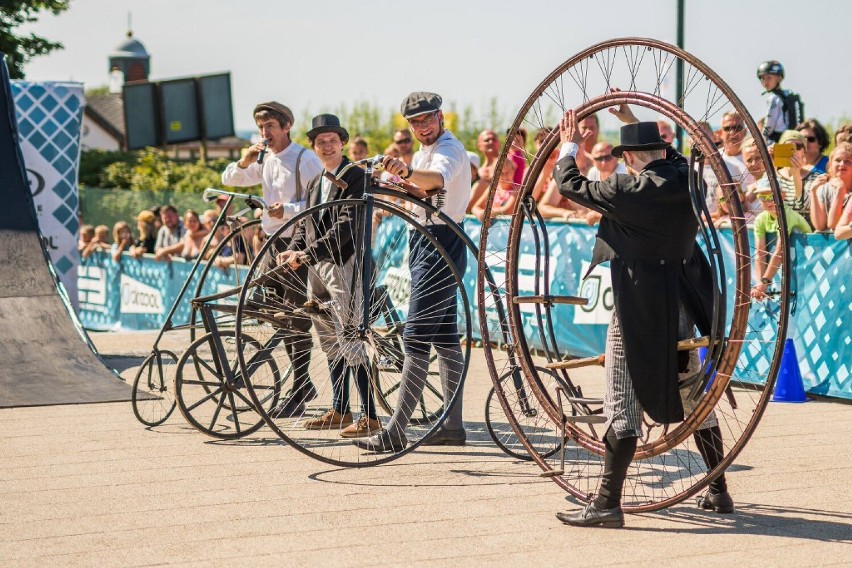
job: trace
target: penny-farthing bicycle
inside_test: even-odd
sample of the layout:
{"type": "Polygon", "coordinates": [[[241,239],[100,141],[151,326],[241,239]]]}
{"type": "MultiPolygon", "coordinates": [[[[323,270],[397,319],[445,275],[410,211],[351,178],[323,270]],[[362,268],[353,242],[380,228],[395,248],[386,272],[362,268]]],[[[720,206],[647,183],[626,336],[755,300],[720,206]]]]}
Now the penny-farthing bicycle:
{"type": "MultiPolygon", "coordinates": [[[[334,200],[316,205],[291,219],[270,237],[250,268],[239,300],[236,329],[238,340],[246,326],[255,321],[257,311],[281,315],[308,314],[327,323],[315,326],[309,373],[317,395],[289,416],[271,416],[269,412],[261,412],[274,433],[302,452],[320,461],[341,466],[358,467],[386,463],[411,451],[440,426],[461,390],[470,357],[473,319],[462,275],[430,230],[431,225],[440,221],[465,243],[471,263],[477,251],[463,229],[440,211],[442,192],[434,193],[426,200],[418,200],[391,183],[379,188],[372,181],[373,168],[383,157],[377,156],[349,166],[364,166],[364,197],[334,200]],[[406,343],[421,343],[430,350],[426,381],[405,433],[409,441],[408,447],[387,453],[368,452],[355,446],[352,439],[343,437],[344,424],[319,429],[311,422],[332,408],[334,392],[330,368],[344,360],[349,375],[341,382],[349,385],[349,406],[357,423],[361,405],[372,404],[383,427],[399,406],[403,367],[406,356],[406,343]],[[328,219],[346,219],[335,230],[348,237],[328,239],[334,258],[353,258],[351,274],[344,278],[350,300],[343,306],[332,298],[312,300],[304,307],[286,305],[278,294],[268,292],[274,286],[308,286],[308,282],[283,277],[288,268],[275,262],[276,243],[300,227],[310,226],[310,234],[328,235],[328,219]],[[460,346],[461,374],[442,372],[442,361],[428,337],[411,332],[440,319],[448,307],[439,306],[414,313],[408,309],[418,294],[430,294],[443,290],[455,290],[458,330],[442,341],[460,346]],[[420,286],[412,287],[408,263],[409,238],[415,234],[426,240],[433,251],[435,262],[420,280],[420,286]],[[342,353],[365,354],[370,371],[368,388],[357,385],[354,365],[342,353]],[[352,256],[344,255],[341,245],[351,235],[352,256]],[[339,354],[327,355],[329,340],[334,342],[339,354]]],[[[312,289],[331,288],[334,266],[311,263],[307,261],[312,289]]],[[[491,330],[491,336],[501,343],[506,343],[506,330],[491,330]]],[[[253,400],[259,395],[252,379],[247,388],[253,400]]],[[[267,341],[261,330],[250,333],[263,344],[267,341]]],[[[248,363],[248,357],[240,357],[241,366],[248,363]]],[[[343,170],[333,182],[339,185],[343,170]]]]}
{"type": "MultiPolygon", "coordinates": [[[[692,141],[690,190],[699,227],[698,241],[711,261],[717,290],[712,334],[678,346],[687,351],[703,345],[707,352],[700,371],[681,385],[691,409],[682,423],[665,426],[648,420],[624,488],[624,508],[635,512],[653,510],[675,504],[697,493],[730,465],[751,437],[769,400],[780,363],[787,324],[790,276],[787,234],[780,194],[771,161],[756,124],[731,89],[708,66],[676,47],[651,39],[629,38],[598,43],[566,61],[541,82],[520,109],[506,139],[512,141],[520,127],[534,130],[555,126],[567,107],[577,109],[578,119],[626,103],[645,121],[662,116],[682,127],[692,141]],[[778,245],[784,253],[779,279],[778,309],[765,310],[751,300],[752,264],[756,253],[746,225],[748,204],[743,198],[739,179],[732,179],[702,122],[718,122],[726,112],[738,111],[747,133],[756,139],[779,213],[778,245]],[[691,434],[714,412],[722,429],[723,461],[708,473],[691,434]],[[706,188],[708,178],[718,183],[730,207],[732,244],[725,247],[709,216],[706,188]],[[665,96],[665,86],[673,79],[677,63],[684,66],[683,98],[673,102],[665,96]]],[[[541,338],[538,329],[562,321],[572,321],[580,295],[582,271],[563,256],[548,252],[555,267],[549,274],[523,263],[522,247],[542,231],[523,212],[524,202],[549,156],[558,147],[558,132],[553,132],[536,154],[526,153],[531,163],[512,220],[487,220],[497,185],[493,183],[480,242],[480,266],[506,272],[499,296],[479,283],[480,320],[494,316],[497,303],[506,305],[506,324],[515,341],[508,351],[491,348],[487,337],[490,327],[483,326],[485,351],[498,399],[516,436],[512,442],[524,446],[546,475],[579,501],[588,501],[597,490],[603,470],[602,417],[603,373],[591,380],[571,370],[582,364],[602,364],[602,356],[569,361],[565,347],[541,338]],[[564,432],[565,450],[547,456],[532,438],[538,432],[564,432]],[[528,389],[520,393],[502,378],[518,364],[528,389]],[[533,294],[528,283],[531,278],[552,283],[552,293],[533,294]],[[522,410],[521,402],[531,392],[540,411],[532,415],[522,410]]],[[[511,148],[508,142],[497,161],[496,180],[511,148]]]]}
{"type": "MultiPolygon", "coordinates": [[[[261,221],[252,219],[253,210],[266,207],[263,200],[255,196],[209,189],[202,196],[207,202],[224,195],[228,199],[212,229],[216,239],[208,238],[178,294],[154,343],[151,354],[144,360],[135,378],[132,391],[132,408],[138,420],[148,426],[156,426],[165,422],[177,406],[192,427],[216,438],[237,438],[256,431],[264,423],[240,389],[242,381],[236,359],[237,344],[234,331],[236,302],[247,268],[255,257],[255,241],[261,221]],[[164,335],[172,332],[185,335],[189,347],[178,353],[159,348],[164,335]],[[222,271],[223,277],[218,279],[218,293],[205,297],[201,296],[212,276],[212,270],[222,271]],[[230,214],[231,204],[244,202],[248,208],[230,214]],[[191,288],[195,291],[188,308],[181,302],[191,288]]],[[[289,375],[289,365],[280,368],[268,357],[262,356],[270,347],[263,348],[246,334],[245,350],[256,353],[252,373],[262,370],[275,380],[262,398],[265,404],[274,405],[282,384],[289,375]]]]}

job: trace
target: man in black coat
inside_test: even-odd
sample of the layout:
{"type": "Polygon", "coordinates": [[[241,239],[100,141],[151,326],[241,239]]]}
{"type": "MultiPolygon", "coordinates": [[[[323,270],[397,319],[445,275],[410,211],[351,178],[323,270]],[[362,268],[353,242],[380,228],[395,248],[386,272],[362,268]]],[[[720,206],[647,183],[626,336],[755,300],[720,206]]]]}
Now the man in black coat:
{"type": "MultiPolygon", "coordinates": [[[[307,266],[310,301],[299,312],[310,315],[328,360],[333,393],[332,408],[320,417],[302,422],[305,429],[339,429],[343,438],[367,437],[378,432],[382,427],[377,419],[368,376],[369,365],[363,343],[343,329],[360,323],[362,299],[360,285],[353,291],[351,285],[360,264],[354,257],[354,232],[363,231],[354,206],[324,208],[303,219],[297,226],[287,250],[277,255],[278,265],[287,265],[294,271],[307,266]],[[349,370],[353,369],[361,401],[361,418],[355,422],[349,408],[349,370]]],[[[343,199],[363,197],[364,188],[364,170],[352,166],[341,178],[347,186],[342,189],[330,181],[325,174],[338,175],[350,162],[343,154],[343,148],[350,137],[335,115],[322,114],[314,117],[311,130],[306,133],[325,170],[308,183],[308,207],[343,199]]],[[[292,417],[304,411],[303,401],[286,401],[291,406],[279,414],[292,417]]]]}
{"type": "MultiPolygon", "coordinates": [[[[677,349],[679,315],[682,309],[704,334],[709,334],[713,302],[712,273],[709,263],[694,240],[699,226],[693,211],[688,186],[688,162],[660,137],[656,122],[639,122],[626,104],[610,111],[627,124],[621,128],[621,144],[612,150],[613,156],[622,157],[634,174],[615,174],[601,182],[591,182],[580,173],[574,157],[583,139],[573,110],[568,111],[560,124],[562,148],[553,176],[563,196],[603,214],[590,267],[609,260],[615,307],[607,338],[605,414],[608,419],[604,440],[606,449],[601,487],[597,496],[584,510],[556,514],[566,525],[623,527],[623,513],[620,506],[623,485],[641,433],[643,411],[659,424],[682,422],[684,415],[678,380],[679,365],[677,349]]],[[[710,430],[703,431],[708,443],[701,446],[701,436],[695,435],[701,452],[711,469],[720,461],[722,451],[720,430],[715,426],[719,445],[710,444],[710,430]]]]}

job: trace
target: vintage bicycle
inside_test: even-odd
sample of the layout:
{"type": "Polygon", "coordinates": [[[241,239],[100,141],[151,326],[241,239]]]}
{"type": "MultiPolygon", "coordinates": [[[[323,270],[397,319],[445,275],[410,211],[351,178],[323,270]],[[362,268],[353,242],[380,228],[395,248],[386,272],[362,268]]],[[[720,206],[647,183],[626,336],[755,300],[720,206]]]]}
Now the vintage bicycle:
{"type": "MultiPolygon", "coordinates": [[[[137,420],[150,427],[164,423],[178,406],[190,424],[209,435],[222,438],[240,437],[257,430],[263,423],[245,397],[231,387],[240,380],[237,375],[235,335],[233,331],[235,296],[242,284],[246,268],[255,257],[254,241],[261,222],[253,218],[253,211],[266,208],[264,201],[256,196],[209,189],[203,193],[203,200],[210,202],[224,195],[227,200],[174,302],[171,307],[148,355],[136,373],[132,390],[132,407],[137,420]],[[218,284],[225,291],[206,299],[201,295],[213,270],[224,270],[227,277],[218,284]],[[189,342],[188,348],[180,354],[160,347],[163,337],[172,332],[189,342]],[[191,287],[199,301],[191,301],[188,314],[183,301],[191,287]],[[229,215],[232,205],[242,202],[247,207],[229,215]],[[211,401],[217,409],[208,415],[203,412],[211,401]],[[220,237],[214,249],[212,244],[214,235],[220,237]],[[180,317],[187,319],[184,323],[174,323],[180,317]]],[[[273,405],[277,399],[277,385],[265,399],[273,405]]],[[[289,367],[281,371],[272,366],[272,375],[286,377],[289,367]]],[[[257,343],[246,337],[246,349],[259,349],[257,343]]]]}
{"type": "MultiPolygon", "coordinates": [[[[468,366],[474,332],[471,305],[462,275],[430,230],[435,223],[443,224],[464,242],[470,259],[477,250],[462,228],[441,212],[442,191],[430,193],[424,201],[411,196],[404,186],[387,180],[378,187],[372,177],[384,156],[377,156],[347,165],[331,182],[341,184],[341,177],[349,168],[363,167],[364,197],[335,200],[316,205],[290,219],[270,238],[249,269],[239,300],[236,317],[237,342],[256,319],[256,309],[284,318],[298,312],[328,319],[328,337],[317,337],[311,355],[310,375],[317,394],[292,416],[276,416],[260,411],[272,431],[303,453],[327,463],[355,467],[385,463],[411,451],[440,426],[460,393],[468,366]],[[342,426],[317,430],[310,422],[332,407],[333,392],[330,367],[339,361],[331,360],[321,348],[322,341],[330,339],[351,352],[363,352],[370,369],[370,394],[374,397],[377,416],[383,426],[399,407],[406,341],[424,341],[410,331],[438,316],[426,310],[415,315],[408,310],[413,297],[442,289],[455,290],[458,325],[456,335],[445,339],[461,346],[461,373],[449,380],[441,372],[442,361],[430,343],[425,346],[431,350],[426,382],[406,432],[408,447],[387,453],[366,452],[356,447],[351,439],[341,437],[342,426]],[[336,230],[351,236],[354,253],[354,268],[345,285],[349,287],[349,305],[338,305],[332,300],[312,300],[303,308],[284,305],[279,294],[257,293],[272,281],[283,287],[290,281],[282,276],[287,267],[278,265],[270,257],[276,253],[275,242],[308,223],[312,233],[323,234],[320,225],[330,219],[347,219],[336,230]],[[417,234],[429,243],[437,260],[420,287],[413,290],[408,266],[408,235],[417,234]],[[402,336],[409,325],[409,335],[402,336]]],[[[332,285],[327,269],[308,264],[311,279],[326,288],[332,285]]],[[[255,404],[261,400],[253,379],[247,383],[247,390],[255,404]]],[[[491,335],[504,344],[509,340],[504,330],[493,330],[491,335]]],[[[363,387],[357,399],[351,396],[350,405],[365,404],[363,387]]],[[[250,359],[242,355],[238,357],[244,372],[248,370],[250,359]]],[[[266,336],[253,334],[264,344],[266,336]]],[[[332,238],[326,246],[338,247],[332,238]]],[[[307,280],[295,284],[308,288],[307,280]]],[[[342,258],[342,251],[335,249],[334,254],[342,258]]],[[[353,412],[353,420],[360,418],[359,412],[353,412]]]]}
{"type": "MultiPolygon", "coordinates": [[[[748,441],[765,410],[779,368],[788,319],[790,271],[787,236],[781,197],[769,155],[756,125],[732,90],[705,64],[678,48],[652,39],[626,38],[599,43],[566,60],[542,81],[523,104],[510,129],[495,169],[497,180],[520,127],[542,129],[557,122],[567,108],[575,108],[578,120],[626,103],[652,120],[661,115],[684,131],[692,141],[690,191],[700,228],[698,240],[711,262],[716,293],[712,331],[707,338],[695,338],[682,346],[689,351],[703,345],[707,351],[699,371],[681,386],[691,407],[682,423],[666,426],[648,421],[624,489],[624,508],[633,511],[653,510],[672,505],[698,493],[729,466],[748,441]],[[756,140],[779,214],[779,246],[783,252],[777,311],[755,310],[749,296],[755,252],[746,228],[746,203],[739,188],[741,180],[732,178],[703,123],[733,111],[740,113],[746,134],[756,140]],[[719,418],[725,459],[708,472],[691,435],[713,412],[719,418]],[[724,250],[707,208],[707,178],[715,181],[730,206],[733,250],[724,250]],[[679,65],[684,69],[683,95],[673,102],[666,89],[679,65]]],[[[581,365],[601,365],[603,356],[572,359],[566,351],[545,345],[532,322],[570,321],[581,305],[563,305],[544,294],[536,297],[520,287],[522,273],[528,280],[530,271],[523,266],[522,249],[540,230],[523,214],[524,200],[559,142],[558,132],[551,132],[536,153],[514,147],[527,155],[530,165],[511,219],[488,219],[497,184],[492,184],[480,246],[480,263],[501,266],[507,276],[498,293],[478,283],[480,320],[498,303],[507,305],[507,325],[515,342],[508,352],[493,348],[484,327],[484,344],[496,395],[516,436],[508,441],[520,444],[549,477],[578,501],[588,501],[597,489],[603,472],[602,413],[603,380],[581,380],[567,372],[581,365]],[[528,433],[555,431],[566,441],[563,450],[544,455],[528,433]],[[526,388],[521,394],[501,377],[520,363],[526,388]],[[525,412],[531,394],[540,413],[525,412]],[[555,386],[563,390],[562,404],[554,394],[555,386]],[[553,372],[562,376],[559,384],[552,380],[553,372]]],[[[580,295],[582,268],[558,260],[561,287],[556,296],[580,295]]],[[[552,277],[537,270],[536,277],[546,281],[552,277]]]]}

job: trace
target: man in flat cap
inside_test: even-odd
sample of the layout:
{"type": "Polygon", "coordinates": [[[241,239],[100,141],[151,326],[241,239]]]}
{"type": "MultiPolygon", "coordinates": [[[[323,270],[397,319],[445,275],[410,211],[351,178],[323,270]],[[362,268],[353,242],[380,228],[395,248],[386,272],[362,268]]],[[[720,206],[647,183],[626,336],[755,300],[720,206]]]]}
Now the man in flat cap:
{"type": "MultiPolygon", "coordinates": [[[[695,241],[698,225],[692,206],[688,183],[688,161],[661,139],[655,122],[639,122],[626,104],[609,110],[626,124],[621,129],[621,144],[612,149],[612,156],[622,157],[634,174],[613,174],[603,181],[590,181],[581,174],[574,157],[583,141],[574,110],[567,111],[560,124],[562,147],[553,177],[562,195],[602,214],[590,267],[609,260],[615,306],[608,331],[605,359],[606,371],[604,457],[604,469],[598,495],[583,510],[556,514],[563,523],[576,526],[623,527],[624,519],[621,504],[623,486],[642,431],[643,411],[656,423],[666,424],[683,421],[684,407],[679,381],[700,369],[696,353],[677,352],[677,340],[694,336],[696,324],[703,335],[710,335],[713,307],[713,278],[709,263],[695,241]]],[[[711,416],[695,433],[696,445],[710,470],[720,463],[724,449],[715,416],[711,416]]],[[[700,506],[720,512],[732,512],[733,504],[722,476],[715,480],[700,506]]]]}
{"type": "MultiPolygon", "coordinates": [[[[222,175],[222,183],[226,186],[246,187],[261,184],[264,198],[270,209],[262,213],[261,222],[264,231],[269,237],[290,218],[305,208],[307,182],[321,173],[324,168],[315,153],[290,140],[290,130],[294,121],[291,109],[275,101],[258,104],[254,109],[253,116],[262,140],[247,149],[240,161],[229,163],[222,175]]],[[[308,374],[312,346],[310,318],[290,318],[287,322],[290,333],[285,334],[284,345],[293,365],[294,377],[292,390],[270,414],[278,417],[298,410],[300,404],[317,396],[308,374]]],[[[266,287],[277,294],[277,302],[282,306],[302,307],[306,300],[307,269],[289,272],[266,287]]],[[[274,247],[269,259],[287,248],[293,234],[286,234],[274,247]]]]}
{"type": "MultiPolygon", "coordinates": [[[[342,438],[356,438],[369,436],[380,431],[381,425],[377,418],[369,377],[369,364],[364,343],[347,331],[361,323],[362,313],[353,307],[363,305],[361,286],[352,287],[354,273],[361,265],[355,254],[354,232],[359,221],[350,206],[327,209],[306,217],[298,224],[287,250],[279,254],[277,260],[280,265],[287,264],[293,271],[308,267],[308,285],[313,307],[310,312],[323,350],[327,357],[332,388],[332,408],[319,417],[301,422],[304,428],[314,430],[339,430],[342,438]],[[361,417],[355,422],[350,411],[349,374],[354,375],[361,403],[361,417]],[[333,306],[324,311],[318,306],[333,306]]],[[[324,171],[308,182],[308,207],[336,200],[361,198],[364,192],[364,171],[358,167],[348,169],[341,178],[348,186],[341,190],[325,176],[325,171],[336,176],[351,162],[342,152],[349,139],[348,131],[341,126],[337,115],[321,114],[312,119],[312,129],[306,132],[312,147],[323,163],[324,171]]],[[[290,413],[304,411],[304,405],[290,413]]]]}
{"type": "MultiPolygon", "coordinates": [[[[451,269],[443,263],[441,256],[424,236],[412,232],[409,243],[409,266],[411,273],[411,301],[403,337],[406,355],[403,368],[399,401],[393,416],[381,434],[356,442],[358,446],[371,451],[397,451],[406,446],[407,440],[404,432],[425,385],[431,347],[436,348],[445,404],[458,391],[457,397],[442,426],[429,438],[423,441],[423,445],[465,445],[466,437],[462,415],[461,380],[464,364],[457,324],[457,290],[455,286],[433,286],[438,277],[453,282],[451,269]]],[[[400,110],[422,147],[414,154],[410,167],[400,158],[386,157],[383,163],[385,170],[398,176],[424,191],[441,189],[446,193],[442,211],[456,223],[462,225],[470,196],[471,182],[470,162],[464,147],[451,132],[445,130],[440,95],[428,92],[414,92],[403,100],[400,110]]],[[[419,219],[426,219],[426,228],[446,250],[459,272],[463,274],[466,268],[467,250],[463,241],[448,227],[438,219],[429,217],[422,208],[416,207],[414,213],[419,219]]]]}

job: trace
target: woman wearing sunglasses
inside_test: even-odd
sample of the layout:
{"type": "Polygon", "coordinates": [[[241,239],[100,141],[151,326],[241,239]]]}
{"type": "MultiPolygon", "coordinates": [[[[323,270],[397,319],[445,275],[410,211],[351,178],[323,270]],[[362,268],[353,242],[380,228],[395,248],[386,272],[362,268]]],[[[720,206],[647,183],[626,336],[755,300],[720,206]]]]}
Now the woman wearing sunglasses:
{"type": "Polygon", "coordinates": [[[809,119],[797,125],[796,130],[802,134],[806,141],[805,150],[805,157],[806,163],[812,166],[819,173],[826,173],[829,167],[828,158],[824,153],[829,145],[829,138],[827,132],[820,122],[815,119],[809,119]]]}

